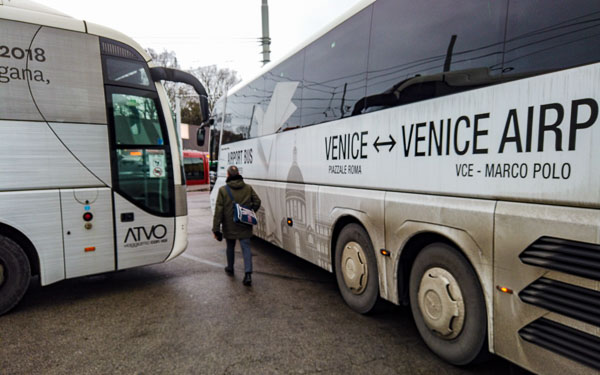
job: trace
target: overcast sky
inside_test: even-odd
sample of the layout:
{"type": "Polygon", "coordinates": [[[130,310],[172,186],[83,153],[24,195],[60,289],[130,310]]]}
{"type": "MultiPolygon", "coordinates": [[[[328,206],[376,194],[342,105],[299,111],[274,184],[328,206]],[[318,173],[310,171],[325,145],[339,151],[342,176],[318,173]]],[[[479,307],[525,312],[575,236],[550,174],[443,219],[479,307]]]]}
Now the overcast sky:
{"type": "MultiPolygon", "coordinates": [[[[251,78],[261,66],[262,55],[258,40],[261,36],[261,0],[109,0],[95,1],[69,0],[36,0],[41,3],[74,17],[106,26],[124,33],[133,38],[145,48],[152,48],[160,52],[164,49],[175,52],[183,69],[213,64],[234,69],[245,79],[251,78]]],[[[281,57],[349,9],[361,0],[268,0],[269,8],[272,60],[281,57]]]]}

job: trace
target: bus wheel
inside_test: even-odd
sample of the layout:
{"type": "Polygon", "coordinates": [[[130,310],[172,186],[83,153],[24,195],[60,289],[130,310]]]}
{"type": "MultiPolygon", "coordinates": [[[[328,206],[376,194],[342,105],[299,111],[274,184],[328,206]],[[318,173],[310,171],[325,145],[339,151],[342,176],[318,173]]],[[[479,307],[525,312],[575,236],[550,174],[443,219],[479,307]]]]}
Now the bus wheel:
{"type": "Polygon", "coordinates": [[[418,255],[411,270],[409,291],[411,308],[415,323],[422,338],[432,351],[445,360],[456,365],[464,365],[482,360],[487,354],[487,315],[482,290],[475,272],[464,256],[453,247],[439,242],[425,247],[418,255]]]}
{"type": "Polygon", "coordinates": [[[378,299],[379,294],[377,266],[372,244],[366,231],[359,224],[349,224],[343,228],[337,240],[335,254],[335,267],[337,283],[343,298],[348,305],[354,310],[362,314],[367,313],[372,310],[378,299]]]}
{"type": "Polygon", "coordinates": [[[12,240],[4,236],[0,236],[0,315],[4,314],[15,306],[22,298],[28,287],[30,279],[30,266],[27,257],[20,247],[12,240]]]}

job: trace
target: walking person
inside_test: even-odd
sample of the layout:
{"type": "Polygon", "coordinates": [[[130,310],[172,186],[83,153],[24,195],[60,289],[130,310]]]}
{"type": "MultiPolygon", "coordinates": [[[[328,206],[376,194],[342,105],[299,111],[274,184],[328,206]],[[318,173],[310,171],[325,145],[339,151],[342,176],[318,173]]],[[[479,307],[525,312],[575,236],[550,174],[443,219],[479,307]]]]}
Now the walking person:
{"type": "Polygon", "coordinates": [[[250,239],[252,235],[252,226],[247,224],[234,222],[233,214],[234,206],[233,199],[237,203],[256,211],[260,208],[261,200],[250,185],[245,183],[236,166],[233,165],[227,168],[227,176],[226,185],[220,188],[217,197],[212,229],[214,238],[218,240],[222,238],[226,239],[227,248],[226,252],[227,258],[227,267],[225,267],[225,272],[232,277],[234,273],[234,251],[236,240],[239,240],[242,249],[245,271],[245,276],[243,280],[243,285],[250,286],[252,282],[251,276],[252,272],[252,258],[250,246],[250,239]]]}

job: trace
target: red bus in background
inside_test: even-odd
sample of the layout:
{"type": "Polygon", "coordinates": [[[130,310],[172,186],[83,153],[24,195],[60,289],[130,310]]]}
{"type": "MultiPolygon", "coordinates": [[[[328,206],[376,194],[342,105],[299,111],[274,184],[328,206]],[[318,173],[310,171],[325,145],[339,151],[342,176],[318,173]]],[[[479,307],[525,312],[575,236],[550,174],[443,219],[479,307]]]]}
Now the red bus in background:
{"type": "Polygon", "coordinates": [[[183,150],[185,176],[187,185],[194,185],[209,184],[209,161],[208,152],[195,151],[191,150],[183,150]]]}

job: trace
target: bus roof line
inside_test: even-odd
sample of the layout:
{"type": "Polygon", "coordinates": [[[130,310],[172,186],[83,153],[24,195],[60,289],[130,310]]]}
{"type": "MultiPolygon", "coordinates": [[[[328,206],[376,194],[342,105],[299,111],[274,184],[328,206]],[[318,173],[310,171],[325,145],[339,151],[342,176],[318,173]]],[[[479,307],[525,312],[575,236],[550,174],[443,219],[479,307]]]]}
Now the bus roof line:
{"type": "Polygon", "coordinates": [[[60,16],[68,18],[73,18],[73,17],[54,9],[30,0],[0,0],[0,5],[23,9],[32,11],[60,16]]]}
{"type": "Polygon", "coordinates": [[[2,18],[11,19],[23,22],[67,30],[86,33],[92,35],[104,37],[124,43],[132,47],[144,58],[146,62],[150,62],[152,58],[144,48],[132,38],[116,30],[91,22],[78,19],[49,7],[40,4],[30,0],[0,0],[0,10],[9,14],[3,14],[2,18]]]}

